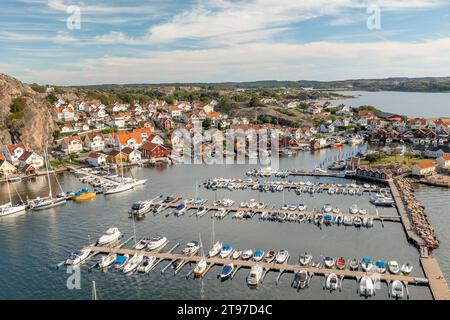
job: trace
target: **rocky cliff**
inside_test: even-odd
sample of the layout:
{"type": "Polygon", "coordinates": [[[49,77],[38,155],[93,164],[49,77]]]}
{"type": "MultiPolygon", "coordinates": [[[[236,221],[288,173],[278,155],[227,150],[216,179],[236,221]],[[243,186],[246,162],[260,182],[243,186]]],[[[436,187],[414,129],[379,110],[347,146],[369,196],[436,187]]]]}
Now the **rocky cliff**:
{"type": "Polygon", "coordinates": [[[42,151],[46,139],[50,145],[52,139],[52,129],[54,125],[50,112],[50,105],[46,98],[48,94],[36,92],[29,86],[10,76],[0,73],[0,145],[12,143],[23,142],[27,148],[37,151],[42,151]],[[19,107],[12,107],[14,103],[19,107]]]}

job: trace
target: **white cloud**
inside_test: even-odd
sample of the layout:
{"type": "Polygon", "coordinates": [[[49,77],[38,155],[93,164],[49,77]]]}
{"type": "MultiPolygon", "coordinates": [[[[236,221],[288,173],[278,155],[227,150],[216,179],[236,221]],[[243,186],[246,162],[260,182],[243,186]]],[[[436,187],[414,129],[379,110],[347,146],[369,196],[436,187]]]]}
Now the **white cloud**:
{"type": "Polygon", "coordinates": [[[194,82],[245,81],[267,79],[294,80],[305,79],[328,80],[355,78],[376,78],[392,76],[441,76],[450,74],[450,63],[448,59],[450,52],[450,37],[442,39],[417,43],[389,42],[352,43],[316,42],[304,44],[258,43],[230,47],[189,51],[185,50],[178,50],[159,52],[150,52],[135,58],[106,56],[99,59],[89,59],[58,66],[54,69],[33,71],[28,74],[25,80],[62,84],[129,83],[194,82]]]}

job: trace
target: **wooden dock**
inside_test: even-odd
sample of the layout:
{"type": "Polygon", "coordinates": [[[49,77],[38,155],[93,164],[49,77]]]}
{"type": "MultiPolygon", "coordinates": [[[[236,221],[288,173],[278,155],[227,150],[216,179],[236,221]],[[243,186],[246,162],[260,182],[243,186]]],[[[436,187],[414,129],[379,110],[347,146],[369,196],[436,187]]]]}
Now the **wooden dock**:
{"type": "MultiPolygon", "coordinates": [[[[282,264],[261,262],[257,262],[250,260],[237,260],[225,259],[214,257],[213,258],[197,256],[188,256],[181,254],[153,252],[142,250],[107,247],[90,246],[84,249],[91,249],[93,253],[102,254],[107,254],[114,253],[122,255],[127,254],[131,256],[137,253],[147,256],[153,256],[162,261],[166,260],[173,262],[179,260],[185,261],[183,265],[187,263],[197,263],[202,259],[206,259],[207,263],[211,265],[224,265],[233,262],[236,268],[250,268],[258,263],[265,271],[273,271],[281,273],[295,273],[305,269],[311,274],[325,276],[334,273],[339,277],[359,280],[361,278],[366,275],[374,275],[376,274],[360,271],[355,271],[344,269],[331,269],[297,265],[291,264],[282,264]]],[[[388,283],[397,280],[401,281],[405,284],[418,285],[428,285],[428,280],[424,278],[402,275],[396,275],[385,273],[374,276],[380,281],[388,283]]]]}
{"type": "MultiPolygon", "coordinates": [[[[222,207],[227,211],[227,215],[232,212],[242,211],[245,212],[251,212],[255,215],[259,214],[260,216],[263,212],[267,212],[270,214],[278,214],[283,213],[287,214],[292,213],[303,214],[305,217],[305,221],[308,216],[314,216],[320,212],[304,211],[293,210],[295,211],[288,210],[267,208],[258,209],[256,208],[227,207],[222,207]]],[[[342,216],[347,215],[353,217],[359,217],[362,219],[366,217],[373,218],[374,221],[378,221],[385,222],[383,221],[396,222],[401,222],[400,216],[384,216],[372,214],[362,215],[360,214],[340,213],[342,216]]],[[[197,210],[201,207],[207,208],[207,212],[213,211],[217,211],[222,206],[206,205],[201,205],[187,204],[185,212],[191,210],[197,210]]],[[[168,204],[167,207],[170,208],[175,208],[183,202],[181,200],[180,202],[168,204]]],[[[338,214],[333,213],[334,217],[338,214]]],[[[288,220],[285,221],[288,222],[288,220]]]]}
{"type": "MultiPolygon", "coordinates": [[[[348,192],[349,189],[360,190],[367,193],[376,192],[380,192],[382,189],[388,192],[389,188],[379,188],[375,189],[371,188],[364,188],[363,186],[351,187],[349,185],[337,186],[337,184],[327,183],[316,184],[306,185],[307,184],[302,185],[296,181],[271,180],[247,179],[222,179],[224,180],[217,179],[215,182],[220,183],[243,184],[250,188],[256,186],[262,185],[263,186],[281,186],[287,189],[313,188],[320,188],[321,191],[327,191],[332,188],[335,189],[339,189],[343,191],[345,188],[348,192]]],[[[343,195],[340,193],[335,193],[335,195],[343,195]]],[[[347,195],[349,194],[342,194],[347,195]]]]}
{"type": "Polygon", "coordinates": [[[81,169],[76,169],[78,168],[68,166],[67,168],[71,171],[75,172],[77,173],[88,177],[92,177],[100,181],[102,181],[106,183],[111,183],[117,185],[120,183],[116,181],[111,179],[96,175],[81,169]]]}
{"type": "Polygon", "coordinates": [[[424,271],[425,275],[428,279],[430,290],[435,300],[450,300],[450,292],[444,274],[443,274],[437,261],[435,258],[427,257],[421,257],[420,262],[424,271]]]}

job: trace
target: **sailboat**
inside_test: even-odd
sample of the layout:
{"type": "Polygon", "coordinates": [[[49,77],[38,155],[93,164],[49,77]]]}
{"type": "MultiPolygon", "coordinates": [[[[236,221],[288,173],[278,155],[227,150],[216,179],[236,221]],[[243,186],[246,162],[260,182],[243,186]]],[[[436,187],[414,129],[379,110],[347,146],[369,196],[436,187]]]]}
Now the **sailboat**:
{"type": "MultiPolygon", "coordinates": [[[[12,204],[12,199],[10,190],[9,181],[8,177],[6,177],[7,186],[9,197],[9,202],[0,206],[0,217],[1,217],[5,216],[24,211],[26,208],[25,204],[23,203],[22,198],[19,204],[15,205],[12,204]]],[[[17,193],[19,196],[20,198],[20,194],[17,193]]]]}
{"type": "MultiPolygon", "coordinates": [[[[52,189],[50,180],[50,176],[48,166],[48,160],[46,148],[44,150],[44,155],[47,172],[47,177],[49,188],[49,193],[48,197],[41,198],[39,197],[33,200],[29,200],[28,203],[29,207],[33,210],[42,210],[58,206],[66,203],[66,199],[63,197],[59,197],[54,198],[52,193],[52,189]]],[[[56,176],[55,177],[57,180],[56,176]]]]}
{"type": "Polygon", "coordinates": [[[214,219],[212,219],[212,224],[211,243],[211,248],[208,255],[211,257],[217,256],[221,251],[222,249],[222,244],[220,241],[214,242],[215,236],[214,219]]]}
{"type": "Polygon", "coordinates": [[[199,238],[200,242],[202,259],[198,262],[194,269],[194,275],[195,277],[199,277],[203,276],[206,271],[208,267],[207,260],[206,260],[204,251],[201,238],[201,234],[199,234],[199,238]]]}
{"type": "Polygon", "coordinates": [[[123,164],[121,152],[121,147],[119,143],[119,150],[120,163],[122,171],[120,183],[113,187],[105,191],[104,194],[107,195],[119,193],[133,189],[135,187],[136,183],[135,181],[129,182],[128,182],[124,179],[123,172],[123,164]]]}

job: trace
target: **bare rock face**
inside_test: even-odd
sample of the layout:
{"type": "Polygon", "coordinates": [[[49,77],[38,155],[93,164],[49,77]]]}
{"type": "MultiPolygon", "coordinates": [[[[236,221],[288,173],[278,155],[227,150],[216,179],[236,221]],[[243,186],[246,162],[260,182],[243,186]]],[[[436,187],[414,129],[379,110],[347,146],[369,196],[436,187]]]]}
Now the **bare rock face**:
{"type": "Polygon", "coordinates": [[[35,92],[31,87],[10,76],[0,73],[0,145],[21,142],[28,148],[32,150],[38,151],[42,150],[46,142],[52,143],[52,129],[54,125],[51,115],[50,105],[46,98],[48,94],[35,92]],[[22,98],[26,104],[22,114],[16,117],[10,112],[11,105],[16,98],[22,98]]]}

